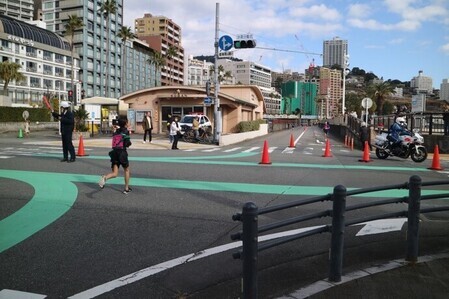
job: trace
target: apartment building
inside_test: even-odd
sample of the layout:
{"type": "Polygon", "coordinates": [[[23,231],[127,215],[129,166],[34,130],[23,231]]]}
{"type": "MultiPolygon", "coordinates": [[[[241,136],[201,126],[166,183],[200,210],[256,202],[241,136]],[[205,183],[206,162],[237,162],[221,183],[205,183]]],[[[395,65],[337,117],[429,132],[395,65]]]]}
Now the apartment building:
{"type": "Polygon", "coordinates": [[[100,96],[102,97],[117,98],[121,96],[122,56],[122,41],[117,35],[123,23],[123,0],[116,0],[117,7],[115,13],[110,15],[105,15],[101,9],[102,1],[87,0],[67,1],[42,0],[42,19],[47,25],[47,29],[61,35],[65,34],[65,25],[68,21],[69,15],[76,15],[82,19],[84,26],[75,32],[74,39],[74,50],[80,58],[79,77],[78,81],[85,92],[86,97],[100,96]]]}
{"type": "Polygon", "coordinates": [[[0,14],[8,16],[23,21],[29,21],[33,20],[34,0],[0,0],[0,14]]]}
{"type": "Polygon", "coordinates": [[[322,67],[320,70],[320,74],[319,95],[318,99],[320,107],[320,115],[324,118],[332,118],[342,113],[341,101],[343,93],[342,88],[342,74],[340,70],[322,67]]]}
{"type": "Polygon", "coordinates": [[[412,88],[414,88],[417,93],[419,93],[423,92],[428,94],[432,94],[433,92],[433,81],[431,77],[425,76],[424,77],[423,72],[421,69],[418,74],[418,76],[413,77],[410,82],[411,89],[412,88]]]}
{"type": "Polygon", "coordinates": [[[135,33],[139,39],[143,40],[148,43],[151,48],[163,54],[166,58],[166,65],[162,67],[161,78],[161,82],[163,86],[170,85],[184,85],[184,48],[182,47],[181,36],[181,28],[172,20],[164,16],[154,16],[151,14],[144,14],[144,18],[139,18],[135,20],[135,33]]]}
{"type": "MultiPolygon", "coordinates": [[[[69,42],[60,36],[50,31],[18,20],[5,15],[0,15],[0,39],[1,43],[0,52],[0,58],[2,62],[7,61],[18,63],[21,67],[20,72],[25,76],[25,80],[19,82],[13,81],[8,84],[8,93],[13,103],[37,105],[42,103],[42,95],[49,93],[58,96],[63,99],[67,99],[67,91],[71,89],[71,68],[72,62],[69,42]]],[[[78,54],[74,54],[74,72],[77,73],[79,69],[78,64],[78,54]]]]}
{"type": "Polygon", "coordinates": [[[210,62],[198,60],[193,58],[193,56],[189,56],[185,63],[184,85],[195,86],[205,86],[207,81],[211,80],[210,71],[214,66],[214,64],[210,62]]]}
{"type": "Polygon", "coordinates": [[[449,101],[449,79],[443,79],[442,83],[440,85],[440,100],[449,101]]]}
{"type": "Polygon", "coordinates": [[[334,65],[338,65],[342,68],[345,68],[345,60],[348,53],[348,40],[343,40],[338,37],[335,37],[331,40],[327,40],[323,42],[323,67],[331,67],[334,65]]]}
{"type": "Polygon", "coordinates": [[[121,91],[121,96],[140,90],[157,86],[161,79],[161,74],[160,70],[157,70],[155,66],[149,62],[154,52],[145,41],[137,39],[133,39],[128,41],[123,45],[124,51],[124,57],[123,62],[126,67],[123,68],[123,77],[121,91]]]}
{"type": "Polygon", "coordinates": [[[265,113],[270,114],[277,114],[281,113],[281,98],[279,94],[271,84],[272,81],[271,76],[271,69],[267,67],[257,63],[249,61],[235,61],[227,59],[219,59],[218,64],[223,66],[224,72],[230,71],[232,75],[232,80],[233,84],[254,85],[258,86],[262,93],[264,99],[265,109],[265,113]]]}

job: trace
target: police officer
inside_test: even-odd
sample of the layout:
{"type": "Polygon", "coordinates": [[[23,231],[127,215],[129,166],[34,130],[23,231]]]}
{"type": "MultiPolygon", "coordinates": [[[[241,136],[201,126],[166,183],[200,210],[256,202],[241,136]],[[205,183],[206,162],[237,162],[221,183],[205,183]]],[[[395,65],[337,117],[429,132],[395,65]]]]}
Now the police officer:
{"type": "Polygon", "coordinates": [[[59,120],[60,120],[61,128],[61,133],[63,152],[63,158],[60,162],[75,162],[76,155],[75,154],[75,150],[72,141],[72,136],[74,128],[74,116],[70,109],[70,104],[66,101],[62,101],[60,105],[61,107],[61,115],[54,111],[52,111],[52,116],[59,120]],[[69,157],[69,152],[70,154],[70,160],[69,157]]]}

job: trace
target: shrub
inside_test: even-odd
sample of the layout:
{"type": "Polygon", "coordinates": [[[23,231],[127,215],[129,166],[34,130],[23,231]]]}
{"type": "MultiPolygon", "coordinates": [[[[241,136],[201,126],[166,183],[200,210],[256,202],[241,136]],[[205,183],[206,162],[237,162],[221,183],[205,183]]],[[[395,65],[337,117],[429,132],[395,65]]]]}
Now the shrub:
{"type": "Polygon", "coordinates": [[[253,131],[255,131],[259,130],[260,126],[260,124],[262,124],[266,123],[266,121],[262,119],[258,119],[260,120],[248,121],[243,121],[237,124],[236,128],[238,133],[253,131]]]}

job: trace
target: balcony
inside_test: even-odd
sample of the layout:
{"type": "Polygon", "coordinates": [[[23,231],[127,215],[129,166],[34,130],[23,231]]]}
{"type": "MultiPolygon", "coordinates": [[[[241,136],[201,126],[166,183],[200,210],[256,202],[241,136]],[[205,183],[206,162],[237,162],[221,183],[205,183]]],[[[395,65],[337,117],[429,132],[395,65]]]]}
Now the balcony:
{"type": "Polygon", "coordinates": [[[40,88],[41,86],[41,84],[39,83],[31,83],[30,85],[31,87],[35,87],[40,88]]]}
{"type": "Polygon", "coordinates": [[[33,67],[28,67],[27,66],[26,71],[31,72],[37,72],[37,68],[33,67]]]}
{"type": "Polygon", "coordinates": [[[34,52],[28,52],[27,51],[26,56],[34,57],[37,57],[37,54],[34,52]]]}
{"type": "Polygon", "coordinates": [[[52,61],[52,57],[50,56],[44,56],[43,59],[48,61],[52,61]]]}

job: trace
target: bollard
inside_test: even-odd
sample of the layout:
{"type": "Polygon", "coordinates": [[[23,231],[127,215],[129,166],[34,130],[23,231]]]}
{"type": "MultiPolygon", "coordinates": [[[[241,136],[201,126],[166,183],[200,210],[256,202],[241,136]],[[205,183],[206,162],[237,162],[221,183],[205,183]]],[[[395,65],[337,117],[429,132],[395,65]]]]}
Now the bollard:
{"type": "Polygon", "coordinates": [[[257,292],[257,272],[258,250],[258,208],[253,202],[248,202],[243,207],[242,213],[243,233],[242,244],[243,242],[243,277],[242,286],[244,299],[255,299],[258,297],[257,292]]]}
{"type": "Polygon", "coordinates": [[[345,220],[346,198],[347,191],[345,187],[341,185],[336,185],[334,189],[332,197],[333,204],[332,217],[332,222],[330,258],[330,264],[329,281],[334,282],[340,282],[342,274],[343,254],[344,240],[345,220]]]}
{"type": "Polygon", "coordinates": [[[418,259],[419,227],[420,206],[421,192],[421,188],[422,182],[420,177],[416,175],[410,177],[409,182],[408,214],[407,242],[406,261],[412,263],[416,263],[418,259]]]}

